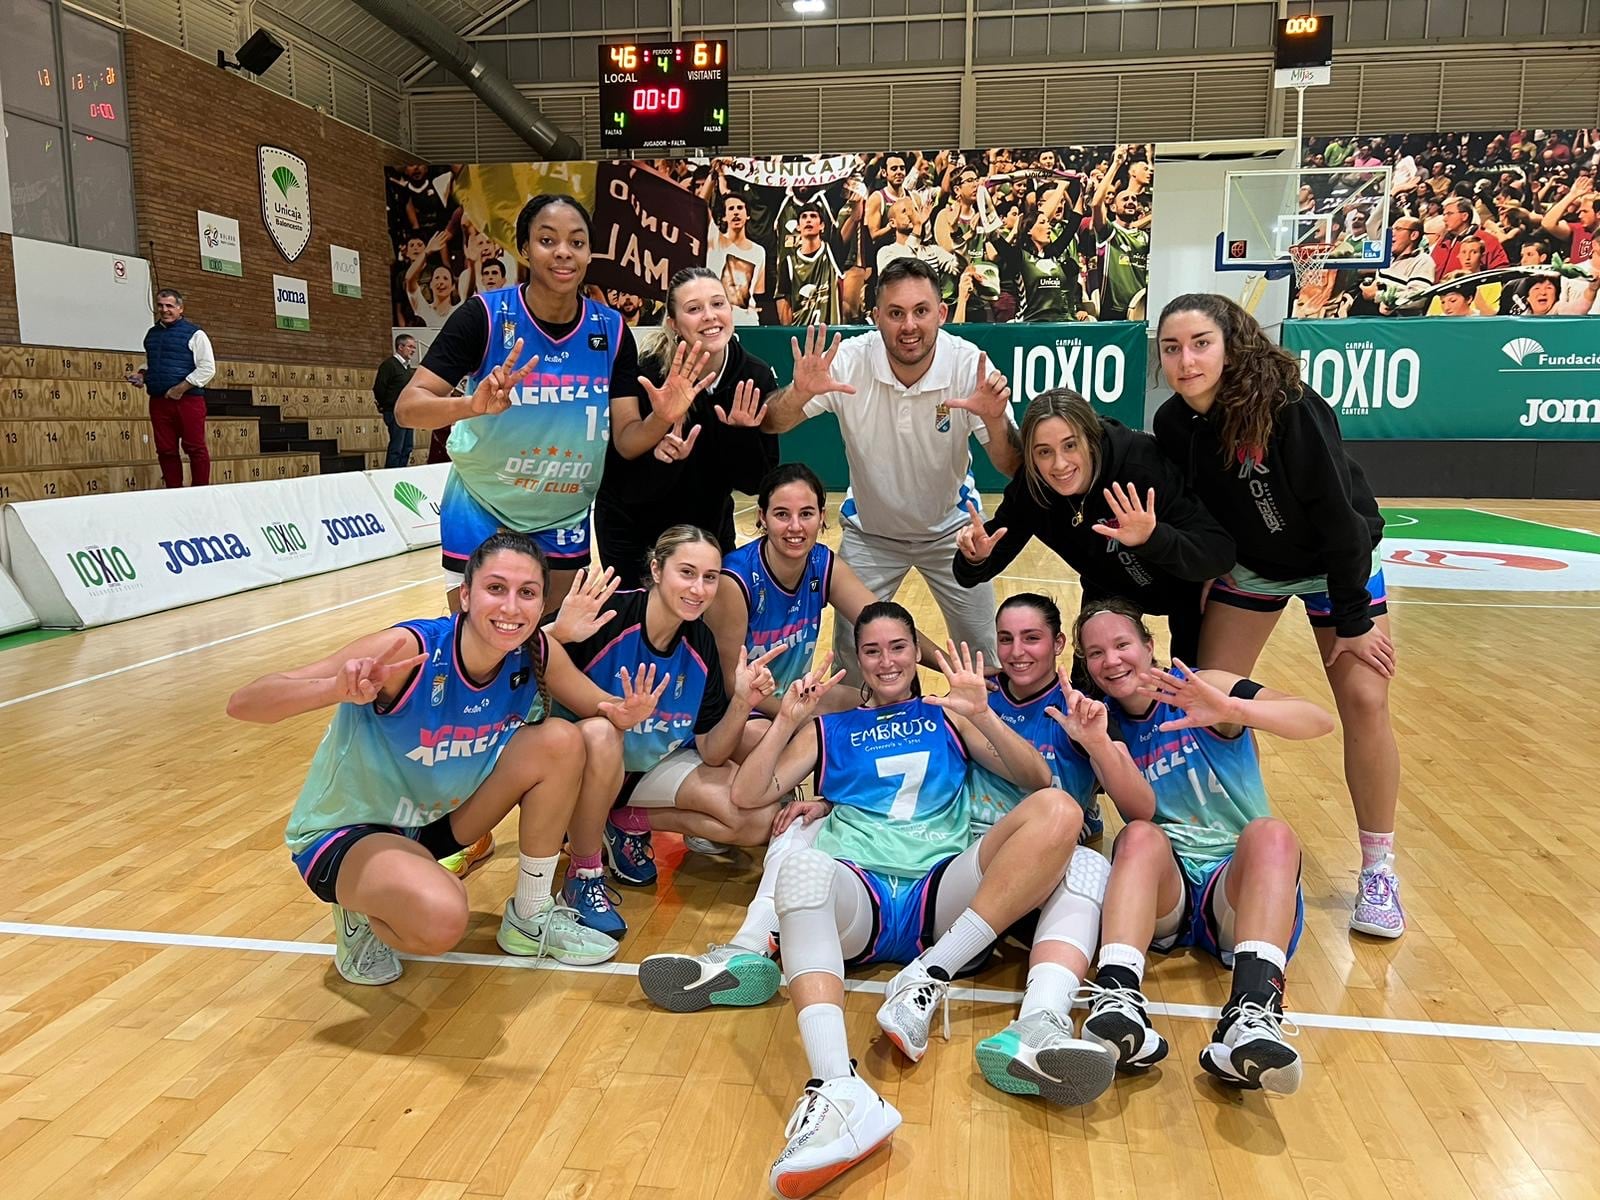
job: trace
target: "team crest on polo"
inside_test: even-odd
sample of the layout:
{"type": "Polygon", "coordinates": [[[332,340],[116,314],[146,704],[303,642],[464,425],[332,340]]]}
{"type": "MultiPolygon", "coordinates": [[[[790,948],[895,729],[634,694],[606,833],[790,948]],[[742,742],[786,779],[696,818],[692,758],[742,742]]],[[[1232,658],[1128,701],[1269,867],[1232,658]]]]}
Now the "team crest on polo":
{"type": "Polygon", "coordinates": [[[311,220],[307,163],[302,158],[278,147],[258,145],[258,158],[262,218],[267,231],[285,259],[293,263],[305,250],[311,235],[311,220]]]}

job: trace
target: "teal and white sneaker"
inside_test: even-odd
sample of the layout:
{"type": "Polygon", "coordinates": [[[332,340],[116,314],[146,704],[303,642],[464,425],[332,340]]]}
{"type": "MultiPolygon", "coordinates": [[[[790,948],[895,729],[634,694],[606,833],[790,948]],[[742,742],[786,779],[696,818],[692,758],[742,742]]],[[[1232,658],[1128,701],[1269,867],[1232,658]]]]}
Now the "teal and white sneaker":
{"type": "Polygon", "coordinates": [[[516,915],[513,898],[507,900],[501,925],[497,933],[496,941],[507,954],[526,957],[548,957],[567,965],[593,965],[607,961],[617,954],[620,943],[605,934],[582,925],[573,909],[557,903],[552,896],[531,918],[523,919],[516,915]]]}
{"type": "Polygon", "coordinates": [[[1110,1087],[1116,1071],[1116,1057],[1103,1046],[1075,1036],[1071,1020],[1050,1011],[1040,1011],[1014,1021],[998,1033],[981,1041],[974,1051],[985,1079],[996,1088],[1009,1094],[1036,1096],[1064,1106],[1080,1106],[1092,1102],[1110,1087]]]}
{"type": "Polygon", "coordinates": [[[663,953],[647,956],[639,965],[639,982],[647,997],[658,1006],[674,1012],[696,1012],[712,1006],[757,1006],[771,1000],[778,990],[781,972],[777,963],[770,957],[754,953],[738,946],[712,944],[704,954],[663,953]]]}
{"type": "Polygon", "coordinates": [[[380,986],[394,982],[402,975],[402,965],[396,951],[381,941],[373,931],[367,917],[333,904],[332,913],[336,932],[335,963],[339,974],[347,981],[357,985],[380,986]]]}

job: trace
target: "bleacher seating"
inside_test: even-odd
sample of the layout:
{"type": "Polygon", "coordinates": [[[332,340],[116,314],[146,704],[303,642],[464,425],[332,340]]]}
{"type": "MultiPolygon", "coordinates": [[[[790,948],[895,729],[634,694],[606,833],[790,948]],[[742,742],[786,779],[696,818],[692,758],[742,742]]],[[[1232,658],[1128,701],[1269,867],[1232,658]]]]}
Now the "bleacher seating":
{"type": "MultiPolygon", "coordinates": [[[[161,487],[144,391],[125,379],[144,361],[142,355],[126,352],[0,345],[0,502],[161,487]]],[[[389,435],[370,392],[371,367],[223,361],[208,388],[207,442],[212,458],[213,485],[383,466],[389,435]]],[[[426,461],[426,436],[412,460],[426,461]]]]}

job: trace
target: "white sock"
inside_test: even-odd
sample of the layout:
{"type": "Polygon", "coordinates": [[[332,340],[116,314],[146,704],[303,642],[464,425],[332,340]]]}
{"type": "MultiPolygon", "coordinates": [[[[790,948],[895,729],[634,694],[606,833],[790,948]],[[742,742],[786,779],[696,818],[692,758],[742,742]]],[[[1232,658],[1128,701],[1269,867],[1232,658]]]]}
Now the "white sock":
{"type": "Polygon", "coordinates": [[[560,854],[544,857],[534,857],[519,853],[519,871],[513,903],[515,914],[522,919],[529,919],[551,900],[551,888],[560,854]]]}
{"type": "Polygon", "coordinates": [[[822,1003],[808,1006],[798,1011],[797,1018],[801,1038],[813,1077],[824,1081],[849,1075],[851,1071],[849,1050],[843,1011],[839,1005],[822,1003]]]}
{"type": "Polygon", "coordinates": [[[730,944],[756,954],[767,955],[772,937],[777,934],[779,927],[774,897],[778,872],[784,860],[797,850],[812,845],[820,832],[821,821],[797,821],[769,843],[764,859],[763,870],[756,892],[739,929],[730,940],[730,944]]]}
{"type": "Polygon", "coordinates": [[[1072,998],[1082,981],[1066,966],[1053,962],[1043,962],[1031,966],[1028,972],[1026,988],[1018,1018],[1023,1019],[1041,1011],[1050,1011],[1067,1018],[1072,1006],[1072,998]]]}
{"type": "Polygon", "coordinates": [[[1232,948],[1235,959],[1242,954],[1253,954],[1277,967],[1282,971],[1286,971],[1287,955],[1284,949],[1267,942],[1251,940],[1238,943],[1232,948]]]}
{"type": "Polygon", "coordinates": [[[1130,970],[1137,976],[1141,984],[1146,968],[1146,957],[1144,953],[1132,945],[1117,943],[1107,943],[1101,947],[1097,961],[1097,967],[1117,966],[1130,970]]]}
{"type": "Polygon", "coordinates": [[[778,929],[778,920],[775,905],[771,896],[758,893],[747,910],[744,920],[739,929],[731,939],[730,944],[754,954],[766,955],[769,951],[770,938],[778,929]]]}
{"type": "Polygon", "coordinates": [[[923,966],[931,972],[936,968],[942,970],[946,979],[952,978],[964,967],[992,945],[997,937],[995,932],[972,908],[966,908],[934,945],[920,956],[923,966]]]}

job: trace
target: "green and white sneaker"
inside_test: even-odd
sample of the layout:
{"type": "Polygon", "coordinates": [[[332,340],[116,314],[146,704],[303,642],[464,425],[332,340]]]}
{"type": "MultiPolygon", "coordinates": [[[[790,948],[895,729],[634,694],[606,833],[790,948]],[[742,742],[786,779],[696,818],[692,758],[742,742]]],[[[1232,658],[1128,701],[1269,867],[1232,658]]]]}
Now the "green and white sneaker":
{"type": "Polygon", "coordinates": [[[975,1051],[982,1073],[990,1084],[1009,1094],[1037,1096],[1066,1107],[1088,1104],[1105,1092],[1114,1079],[1116,1055],[1102,1045],[1076,1037],[1070,1020],[1046,1009],[1014,1021],[1000,1032],[980,1042],[975,1051]]]}
{"type": "Polygon", "coordinates": [[[594,965],[611,959],[619,951],[619,941],[581,924],[574,909],[557,903],[552,896],[532,917],[524,919],[517,916],[512,898],[507,900],[501,925],[497,933],[496,941],[507,954],[528,957],[548,957],[567,965],[594,965]]]}
{"type": "Polygon", "coordinates": [[[674,1012],[694,1012],[713,1006],[757,1006],[771,1000],[778,990],[781,972],[777,963],[771,958],[734,945],[713,945],[703,954],[664,953],[647,956],[639,965],[639,980],[644,993],[658,1006],[674,1012]]]}
{"type": "Polygon", "coordinates": [[[367,917],[333,904],[332,913],[336,932],[335,963],[339,973],[346,981],[359,985],[380,986],[395,982],[402,973],[402,965],[396,951],[381,941],[373,931],[367,917]]]}

